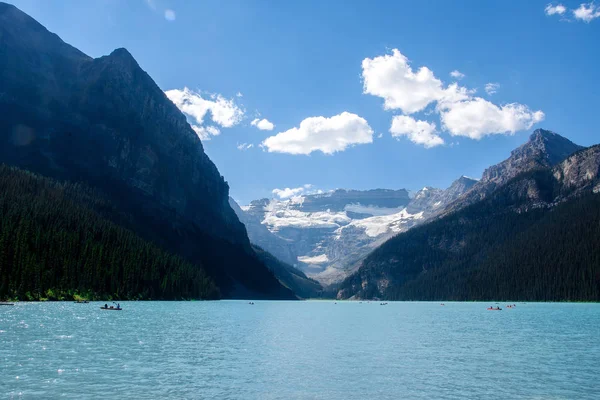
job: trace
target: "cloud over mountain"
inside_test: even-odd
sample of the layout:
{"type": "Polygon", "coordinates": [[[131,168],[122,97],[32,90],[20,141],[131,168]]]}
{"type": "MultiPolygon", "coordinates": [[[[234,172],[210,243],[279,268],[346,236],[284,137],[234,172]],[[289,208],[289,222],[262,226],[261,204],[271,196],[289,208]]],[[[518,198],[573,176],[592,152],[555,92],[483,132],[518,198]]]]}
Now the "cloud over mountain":
{"type": "Polygon", "coordinates": [[[312,184],[305,184],[305,185],[295,188],[291,188],[279,189],[277,188],[272,190],[272,193],[280,199],[286,199],[303,194],[304,193],[312,188],[312,184]]]}
{"type": "Polygon", "coordinates": [[[191,126],[202,140],[210,140],[211,137],[220,134],[220,130],[215,125],[206,125],[205,120],[208,114],[213,123],[224,128],[230,128],[240,123],[244,116],[244,111],[235,103],[233,99],[229,100],[218,94],[210,94],[207,98],[203,97],[201,93],[193,91],[186,87],[182,90],[178,89],[169,90],[165,92],[168,98],[187,116],[191,126]]]}
{"type": "Polygon", "coordinates": [[[526,106],[516,103],[498,106],[484,99],[478,97],[465,101],[455,103],[441,111],[441,120],[445,130],[454,136],[464,136],[473,139],[478,140],[487,135],[498,134],[514,134],[515,132],[531,128],[534,124],[543,120],[545,116],[543,112],[539,111],[532,111],[526,106]]]}

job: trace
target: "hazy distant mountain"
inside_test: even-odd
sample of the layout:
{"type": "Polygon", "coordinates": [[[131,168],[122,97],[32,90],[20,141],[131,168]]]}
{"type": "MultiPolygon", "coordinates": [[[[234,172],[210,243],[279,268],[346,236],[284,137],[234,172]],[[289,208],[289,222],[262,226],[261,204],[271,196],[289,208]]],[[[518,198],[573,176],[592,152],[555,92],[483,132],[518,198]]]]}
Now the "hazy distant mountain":
{"type": "Polygon", "coordinates": [[[307,274],[325,284],[330,284],[341,280],[355,269],[366,255],[390,237],[426,221],[473,186],[476,181],[462,176],[446,190],[426,187],[412,195],[405,189],[396,190],[378,189],[364,191],[352,190],[338,190],[326,193],[299,196],[284,200],[266,199],[252,201],[248,207],[234,209],[246,225],[251,241],[299,268],[307,274]],[[291,257],[295,257],[295,261],[289,261],[291,257]]]}
{"type": "Polygon", "coordinates": [[[341,283],[339,298],[373,298],[427,300],[600,300],[600,181],[600,146],[583,149],[552,132],[537,130],[525,145],[514,151],[509,159],[487,170],[482,181],[451,206],[456,210],[389,240],[366,258],[356,273],[341,283]],[[475,196],[482,196],[482,200],[474,201],[475,196]],[[456,204],[468,204],[461,209],[456,204]]]}
{"type": "Polygon", "coordinates": [[[252,249],[244,227],[228,203],[228,186],[204,151],[201,141],[186,121],[185,117],[125,49],[117,49],[109,55],[94,59],[65,43],[61,39],[12,5],[0,3],[0,162],[31,170],[53,178],[84,182],[108,195],[113,203],[131,216],[127,226],[140,235],[193,262],[202,264],[226,297],[293,298],[293,294],[279,283],[252,249]]]}

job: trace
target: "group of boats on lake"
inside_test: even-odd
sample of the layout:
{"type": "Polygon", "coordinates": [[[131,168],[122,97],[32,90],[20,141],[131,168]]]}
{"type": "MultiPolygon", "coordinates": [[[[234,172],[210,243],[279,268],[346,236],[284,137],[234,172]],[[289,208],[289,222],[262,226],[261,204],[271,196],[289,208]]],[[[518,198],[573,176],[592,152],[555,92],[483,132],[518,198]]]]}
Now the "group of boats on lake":
{"type": "MultiPolygon", "coordinates": [[[[100,307],[100,309],[104,310],[108,310],[121,311],[122,309],[119,303],[113,303],[117,305],[112,306],[114,305],[109,306],[108,304],[104,304],[106,305],[100,307]]],[[[73,302],[73,303],[80,304],[87,304],[90,302],[87,300],[78,300],[73,302]]],[[[0,302],[0,306],[14,306],[14,303],[2,302],[0,302]]],[[[253,304],[255,303],[250,303],[253,304]]]]}
{"type": "MultiPolygon", "coordinates": [[[[492,310],[499,311],[503,309],[498,306],[495,307],[491,306],[486,309],[488,310],[492,310]]],[[[507,305],[506,308],[514,308],[517,306],[514,304],[510,305],[507,305]]]]}
{"type": "MultiPolygon", "coordinates": [[[[121,311],[122,309],[119,303],[112,303],[116,305],[109,306],[107,303],[103,306],[100,307],[100,309],[104,310],[121,311]]],[[[491,306],[486,309],[488,310],[495,311],[499,311],[503,310],[500,306],[493,307],[495,306],[491,306]]],[[[87,304],[90,302],[87,300],[78,300],[73,303],[80,304],[87,304]]],[[[14,305],[14,303],[0,302],[0,306],[10,306],[14,305]]],[[[505,307],[511,309],[516,307],[516,303],[511,305],[508,305],[505,307]]],[[[380,305],[388,305],[388,302],[381,302],[380,305]]],[[[247,304],[252,305],[256,304],[251,301],[247,304]]],[[[441,302],[440,306],[445,306],[445,304],[441,302]]],[[[337,304],[337,302],[334,303],[337,304]]]]}

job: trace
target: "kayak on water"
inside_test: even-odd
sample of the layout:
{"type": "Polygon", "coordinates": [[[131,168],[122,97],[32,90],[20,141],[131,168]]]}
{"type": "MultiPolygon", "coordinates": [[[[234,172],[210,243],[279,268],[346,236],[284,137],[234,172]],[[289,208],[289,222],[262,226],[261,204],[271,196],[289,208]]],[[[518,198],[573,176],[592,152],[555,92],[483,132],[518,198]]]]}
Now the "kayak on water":
{"type": "Polygon", "coordinates": [[[0,306],[14,306],[14,303],[0,303],[0,306]]]}
{"type": "Polygon", "coordinates": [[[492,307],[488,307],[487,310],[503,310],[499,307],[494,308],[492,307]]]}
{"type": "Polygon", "coordinates": [[[106,304],[102,307],[100,307],[100,309],[105,310],[114,310],[119,311],[123,309],[120,306],[120,304],[116,304],[115,302],[116,306],[108,306],[108,304],[106,304]]]}

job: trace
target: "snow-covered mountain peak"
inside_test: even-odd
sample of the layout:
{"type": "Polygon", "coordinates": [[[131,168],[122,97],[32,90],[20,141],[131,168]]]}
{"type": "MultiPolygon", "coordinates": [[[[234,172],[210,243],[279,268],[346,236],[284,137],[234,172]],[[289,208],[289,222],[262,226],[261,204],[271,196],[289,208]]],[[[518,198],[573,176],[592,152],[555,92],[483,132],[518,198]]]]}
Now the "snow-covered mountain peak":
{"type": "Polygon", "coordinates": [[[254,231],[262,233],[254,242],[268,251],[271,240],[279,246],[275,249],[280,251],[284,242],[293,250],[296,265],[309,275],[325,283],[331,283],[342,279],[351,272],[358,262],[377,246],[392,236],[405,231],[421,223],[438,212],[449,203],[471,187],[473,181],[466,181],[461,178],[455,182],[448,189],[443,190],[427,186],[417,192],[411,193],[406,189],[393,190],[389,189],[357,190],[338,189],[324,193],[304,194],[284,199],[263,199],[254,201],[243,210],[249,216],[240,219],[246,223],[261,225],[262,230],[248,227],[249,235],[252,241],[254,231]],[[271,236],[264,235],[264,228],[270,232],[271,236]]]}

